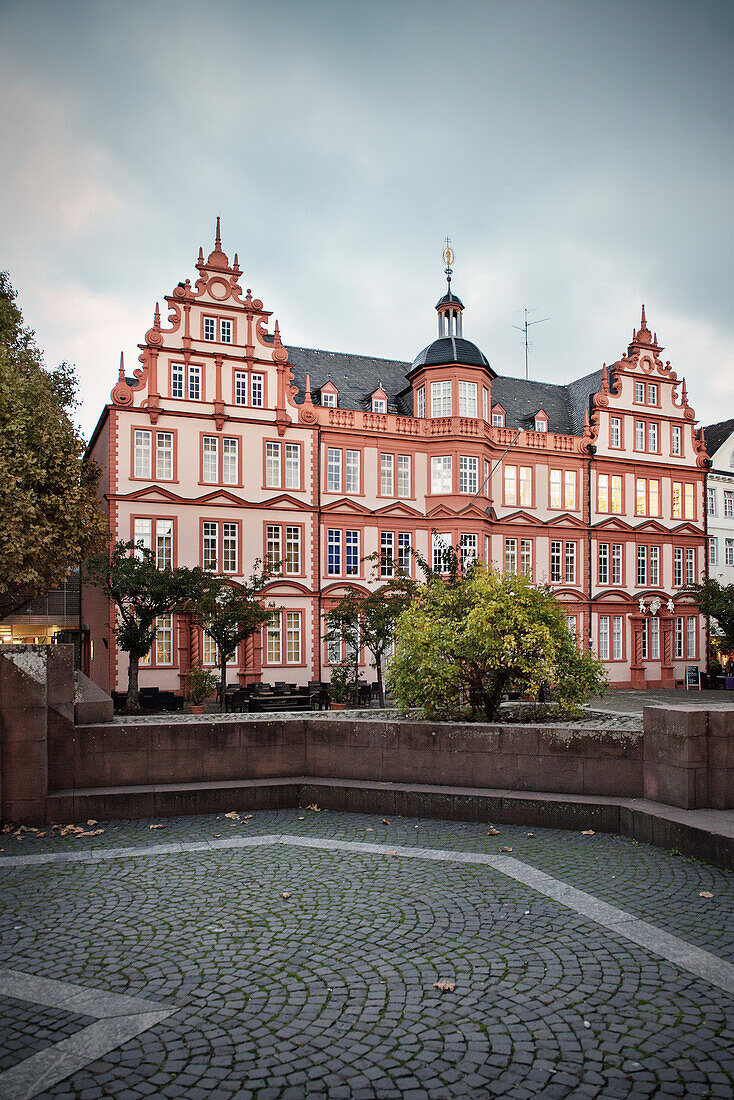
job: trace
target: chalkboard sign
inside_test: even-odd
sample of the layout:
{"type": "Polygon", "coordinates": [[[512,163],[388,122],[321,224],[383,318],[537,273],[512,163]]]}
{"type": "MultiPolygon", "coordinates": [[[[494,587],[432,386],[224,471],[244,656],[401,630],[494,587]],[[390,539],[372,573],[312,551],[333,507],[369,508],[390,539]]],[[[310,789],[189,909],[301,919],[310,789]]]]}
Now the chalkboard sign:
{"type": "Polygon", "coordinates": [[[692,665],[690,666],[686,666],[686,689],[694,688],[701,689],[700,671],[699,666],[692,665]]]}

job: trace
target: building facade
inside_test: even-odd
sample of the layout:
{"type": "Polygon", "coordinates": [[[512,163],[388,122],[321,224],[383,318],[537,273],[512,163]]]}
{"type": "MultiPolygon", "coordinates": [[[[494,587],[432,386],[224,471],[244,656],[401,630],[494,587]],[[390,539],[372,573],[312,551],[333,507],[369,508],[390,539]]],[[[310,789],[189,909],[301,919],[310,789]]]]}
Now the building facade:
{"type": "Polygon", "coordinates": [[[723,584],[734,584],[734,419],[707,426],[704,430],[707,449],[711,457],[712,467],[708,473],[706,491],[709,576],[723,584]]]}
{"type": "MultiPolygon", "coordinates": [[[[438,336],[410,363],[285,346],[271,312],[240,283],[241,268],[223,252],[218,223],[215,246],[206,260],[200,248],[196,280],[178,283],[140,345],[139,366],[128,376],[123,365],[88,449],[102,470],[101,490],[114,540],[142,539],[162,563],[197,565],[239,577],[250,574],[255,559],[281,563],[281,574],[265,592],[279,609],[262,631],[242,646],[231,682],[328,679],[330,665],[344,654],[324,641],[323,615],[347,587],[366,589],[375,583],[363,558],[380,551],[384,578],[397,568],[414,569],[413,548],[438,565],[448,544],[503,569],[527,572],[556,591],[580,645],[591,645],[605,663],[613,685],[672,685],[683,678],[685,664],[705,664],[704,624],[682,589],[705,571],[703,478],[708,460],[686,393],[643,316],[623,357],[564,386],[498,376],[483,353],[463,335],[464,307],[450,288],[437,304],[438,336]]],[[[215,661],[212,649],[184,614],[161,621],[149,662],[141,667],[141,682],[176,690],[192,660],[215,661]]],[[[84,589],[83,616],[91,631],[91,674],[105,689],[125,687],[127,658],[115,648],[113,613],[96,589],[84,589]]]]}

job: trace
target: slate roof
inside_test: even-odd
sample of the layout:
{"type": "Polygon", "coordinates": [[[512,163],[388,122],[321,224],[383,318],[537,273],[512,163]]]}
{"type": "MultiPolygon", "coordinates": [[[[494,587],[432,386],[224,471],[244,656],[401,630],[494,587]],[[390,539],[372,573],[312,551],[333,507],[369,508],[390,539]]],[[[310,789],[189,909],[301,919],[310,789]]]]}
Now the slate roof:
{"type": "MultiPolygon", "coordinates": [[[[725,421],[720,422],[704,427],[704,431],[707,453],[713,458],[715,453],[726,441],[734,431],[734,419],[730,419],[725,421]]],[[[726,466],[728,465],[725,461],[722,465],[726,466]]]]}
{"type": "MultiPolygon", "coordinates": [[[[313,403],[320,404],[320,388],[330,380],[338,388],[338,407],[352,409],[368,409],[371,395],[380,383],[388,395],[388,410],[403,415],[414,416],[412,393],[406,377],[414,364],[402,361],[295,347],[287,347],[295,385],[299,387],[298,402],[303,400],[306,373],[310,374],[313,403]]],[[[497,376],[492,383],[492,403],[502,405],[506,412],[506,427],[532,429],[535,413],[542,408],[548,414],[550,432],[580,435],[583,431],[584,409],[588,408],[590,396],[600,390],[602,373],[600,369],[565,386],[507,376],[497,376]]]]}
{"type": "Polygon", "coordinates": [[[486,357],[474,343],[462,337],[456,336],[440,337],[433,341],[418,354],[412,364],[413,369],[422,366],[442,365],[450,363],[459,363],[486,367],[491,370],[490,365],[486,357]]]}

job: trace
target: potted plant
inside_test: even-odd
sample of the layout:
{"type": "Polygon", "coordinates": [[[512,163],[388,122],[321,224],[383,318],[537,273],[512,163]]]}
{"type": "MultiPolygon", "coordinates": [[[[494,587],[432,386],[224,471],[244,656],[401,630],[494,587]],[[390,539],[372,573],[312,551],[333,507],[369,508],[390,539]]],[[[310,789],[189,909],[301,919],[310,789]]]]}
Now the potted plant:
{"type": "Polygon", "coordinates": [[[332,666],[331,677],[329,684],[329,697],[332,710],[344,710],[355,689],[354,670],[351,664],[346,662],[341,662],[332,666]]]}
{"type": "Polygon", "coordinates": [[[200,659],[192,665],[190,670],[183,675],[182,679],[189,704],[190,714],[204,714],[204,701],[215,692],[217,685],[217,680],[211,671],[203,667],[200,659]]]}

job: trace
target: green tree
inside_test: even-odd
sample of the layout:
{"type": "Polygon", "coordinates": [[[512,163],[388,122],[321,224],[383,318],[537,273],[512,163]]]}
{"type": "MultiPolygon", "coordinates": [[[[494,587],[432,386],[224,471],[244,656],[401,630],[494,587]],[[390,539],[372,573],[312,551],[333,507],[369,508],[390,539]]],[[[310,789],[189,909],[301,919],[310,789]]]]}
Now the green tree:
{"type": "Polygon", "coordinates": [[[720,648],[725,652],[734,652],[734,584],[725,585],[714,579],[709,579],[706,583],[688,586],[685,590],[691,594],[703,614],[711,617],[717,625],[721,636],[717,639],[720,648]]]}
{"type": "Polygon", "coordinates": [[[254,564],[255,572],[246,580],[237,583],[230,577],[214,574],[203,574],[200,588],[190,605],[193,618],[216,644],[220,674],[220,708],[223,713],[226,706],[226,687],[227,665],[235,655],[239,644],[247,639],[264,623],[269,620],[276,608],[262,603],[262,589],[274,575],[269,571],[260,569],[261,563],[258,559],[254,564]]]}
{"type": "Polygon", "coordinates": [[[101,553],[90,558],[86,565],[86,572],[91,582],[102,588],[108,598],[113,601],[117,609],[116,636],[119,647],[128,654],[128,686],[125,709],[127,713],[137,713],[140,709],[138,690],[139,662],[152,649],[156,634],[156,618],[185,609],[201,592],[204,574],[201,569],[175,568],[158,568],[154,554],[142,544],[130,541],[117,543],[110,553],[101,553]]]}
{"type": "MultiPolygon", "coordinates": [[[[384,671],[384,659],[393,642],[397,620],[410,601],[417,585],[410,577],[398,572],[396,576],[389,579],[377,589],[366,594],[354,588],[349,589],[326,614],[327,628],[327,639],[339,642],[344,639],[355,654],[355,665],[358,661],[359,648],[364,646],[374,659],[381,708],[385,706],[384,671]]],[[[376,580],[379,576],[380,556],[373,554],[362,560],[372,561],[376,580]]],[[[387,563],[393,568],[393,563],[387,563]]]]}
{"type": "Polygon", "coordinates": [[[536,694],[544,682],[550,685],[555,700],[564,708],[573,710],[586,698],[603,690],[606,678],[603,666],[591,652],[579,648],[568,628],[563,607],[546,587],[537,587],[525,576],[498,573],[477,562],[462,571],[459,551],[447,551],[453,560],[448,583],[432,573],[399,617],[396,630],[396,653],[387,676],[391,693],[402,708],[419,707],[427,717],[482,717],[493,720],[504,694],[510,690],[536,694]]]}
{"type": "Polygon", "coordinates": [[[98,468],[84,460],[85,442],[69,416],[77,405],[74,369],[65,362],[52,371],[46,370],[32,330],[26,328],[7,272],[0,272],[0,517],[0,619],[12,615],[37,596],[62,583],[82,558],[103,546],[107,525],[97,500],[98,468]]]}

